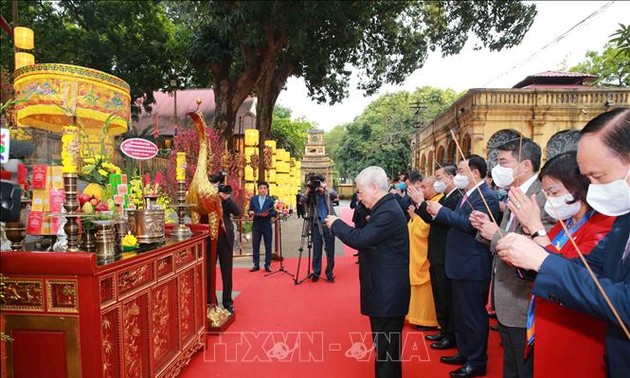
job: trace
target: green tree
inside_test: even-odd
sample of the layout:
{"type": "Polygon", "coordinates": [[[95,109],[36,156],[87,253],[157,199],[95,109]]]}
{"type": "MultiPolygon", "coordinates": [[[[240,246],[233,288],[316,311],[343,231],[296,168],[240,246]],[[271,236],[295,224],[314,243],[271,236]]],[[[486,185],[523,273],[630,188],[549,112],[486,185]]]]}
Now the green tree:
{"type": "Polygon", "coordinates": [[[421,122],[431,120],[456,100],[461,95],[450,89],[441,89],[428,86],[416,89],[413,93],[402,91],[381,96],[367,106],[365,110],[354,121],[343,128],[345,132],[339,137],[339,146],[331,151],[341,178],[351,179],[361,170],[370,165],[382,166],[391,177],[410,168],[411,158],[411,152],[410,143],[412,135],[421,122]],[[416,114],[414,109],[409,105],[413,103],[423,104],[422,111],[416,114]]]}
{"type": "Polygon", "coordinates": [[[279,106],[275,106],[273,116],[273,121],[271,129],[271,138],[277,142],[277,148],[283,148],[290,152],[291,156],[300,159],[302,158],[307,137],[307,131],[317,128],[314,124],[302,118],[291,120],[291,110],[285,107],[279,106]]]}
{"type": "Polygon", "coordinates": [[[332,129],[324,134],[324,143],[326,151],[329,156],[338,156],[338,151],[340,147],[340,143],[343,136],[346,134],[347,130],[348,124],[336,125],[333,129],[332,129]]]}
{"type": "MultiPolygon", "coordinates": [[[[177,55],[174,24],[166,17],[164,9],[152,0],[129,1],[65,0],[56,1],[30,0],[23,0],[19,3],[19,24],[32,28],[35,33],[35,52],[36,62],[64,63],[84,66],[100,70],[119,77],[130,85],[132,100],[140,100],[147,111],[154,101],[153,94],[155,90],[169,88],[169,82],[181,68],[172,65],[182,61],[177,55]]],[[[0,33],[2,53],[5,57],[10,56],[12,42],[6,33],[0,33]]],[[[11,23],[11,1],[3,1],[0,8],[4,17],[11,23]]],[[[7,69],[13,71],[13,63],[11,59],[6,59],[7,69]]],[[[132,101],[133,114],[138,114],[140,107],[132,101]]]]}
{"type": "Polygon", "coordinates": [[[615,30],[617,31],[610,36],[615,38],[611,38],[610,42],[615,44],[621,59],[625,59],[626,63],[630,61],[630,24],[626,25],[619,23],[619,29],[615,30]]]}
{"type": "Polygon", "coordinates": [[[479,45],[497,50],[518,44],[530,26],[536,13],[534,4],[496,0],[480,2],[447,1],[443,2],[400,2],[382,1],[360,2],[327,1],[288,2],[270,1],[266,2],[198,1],[176,4],[171,8],[195,15],[194,38],[189,50],[192,63],[211,70],[217,106],[214,122],[226,139],[230,137],[236,117],[236,112],[244,99],[253,91],[258,95],[257,126],[263,140],[268,132],[277,95],[291,75],[304,76],[310,96],[320,101],[338,102],[347,95],[349,65],[359,68],[361,80],[359,86],[368,94],[374,93],[383,83],[399,83],[409,74],[422,66],[430,50],[439,50],[445,55],[454,54],[460,51],[471,32],[478,38],[479,45]]]}
{"type": "Polygon", "coordinates": [[[623,50],[619,50],[614,43],[610,42],[604,46],[603,51],[588,51],[585,56],[585,60],[569,69],[570,72],[575,72],[588,73],[597,76],[594,84],[625,87],[630,86],[630,54],[623,50]]]}

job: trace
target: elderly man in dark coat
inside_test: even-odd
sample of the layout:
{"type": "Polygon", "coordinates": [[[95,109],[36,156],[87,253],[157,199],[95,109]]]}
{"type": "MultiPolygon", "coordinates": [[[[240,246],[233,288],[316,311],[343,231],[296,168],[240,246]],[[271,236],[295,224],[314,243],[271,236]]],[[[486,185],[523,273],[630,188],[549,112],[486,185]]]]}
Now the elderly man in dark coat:
{"type": "Polygon", "coordinates": [[[375,372],[377,377],[402,377],[401,350],[401,334],[410,299],[409,262],[409,239],[406,218],[394,195],[388,193],[388,181],[385,171],[379,167],[373,166],[364,169],[355,179],[358,197],[371,212],[368,222],[363,228],[352,228],[333,215],[326,217],[326,224],[344,244],[361,251],[359,268],[360,286],[361,313],[369,316],[376,352],[375,372]]]}

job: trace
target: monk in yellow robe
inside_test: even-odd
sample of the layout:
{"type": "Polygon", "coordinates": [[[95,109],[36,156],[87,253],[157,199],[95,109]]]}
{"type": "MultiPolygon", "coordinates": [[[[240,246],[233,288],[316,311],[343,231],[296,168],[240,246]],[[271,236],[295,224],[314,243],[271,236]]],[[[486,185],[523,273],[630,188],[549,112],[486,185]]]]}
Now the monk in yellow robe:
{"type": "MultiPolygon", "coordinates": [[[[411,295],[409,309],[407,316],[408,322],[421,330],[427,330],[438,326],[433,296],[430,279],[429,268],[430,264],[428,258],[428,238],[430,225],[423,221],[415,212],[416,208],[415,205],[411,205],[407,210],[410,216],[408,224],[410,243],[410,266],[409,270],[411,287],[411,295]]],[[[435,181],[433,177],[428,177],[421,181],[411,182],[415,189],[420,190],[426,198],[430,198],[433,201],[438,201],[443,194],[437,194],[433,188],[433,182],[435,181]]]]}

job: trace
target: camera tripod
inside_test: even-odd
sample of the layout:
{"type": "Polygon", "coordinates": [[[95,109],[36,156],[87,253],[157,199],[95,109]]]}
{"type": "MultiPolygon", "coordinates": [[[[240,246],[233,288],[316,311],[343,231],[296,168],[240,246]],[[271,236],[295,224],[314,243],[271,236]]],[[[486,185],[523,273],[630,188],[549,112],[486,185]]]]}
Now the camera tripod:
{"type": "Polygon", "coordinates": [[[282,249],[281,229],[282,229],[281,225],[280,220],[277,220],[278,233],[277,234],[278,247],[280,260],[280,265],[278,269],[278,270],[265,274],[265,277],[268,276],[281,272],[288,275],[292,277],[294,277],[294,275],[288,272],[284,267],[283,262],[284,261],[282,249]]]}
{"type": "Polygon", "coordinates": [[[298,250],[299,254],[296,274],[294,280],[295,285],[299,285],[307,279],[312,277],[311,267],[312,239],[312,220],[315,219],[318,231],[323,243],[323,230],[321,222],[315,211],[315,201],[313,197],[309,196],[307,204],[307,211],[303,223],[300,246],[298,250]],[[308,258],[307,273],[305,277],[300,280],[299,276],[302,258],[305,243],[308,250],[308,258]]]}

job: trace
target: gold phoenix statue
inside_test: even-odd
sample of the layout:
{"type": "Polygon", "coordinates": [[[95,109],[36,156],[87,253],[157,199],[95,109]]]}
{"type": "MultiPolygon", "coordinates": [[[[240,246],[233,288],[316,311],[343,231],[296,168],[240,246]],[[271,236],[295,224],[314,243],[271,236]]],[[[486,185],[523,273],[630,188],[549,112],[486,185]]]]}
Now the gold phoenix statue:
{"type": "Polygon", "coordinates": [[[191,209],[191,217],[194,223],[198,223],[201,215],[208,215],[208,220],[211,239],[216,239],[222,222],[222,206],[218,191],[210,182],[208,178],[207,168],[208,164],[208,144],[206,132],[206,125],[201,112],[197,111],[187,113],[191,118],[198,132],[199,140],[199,147],[198,158],[195,172],[186,197],[188,203],[196,206],[191,209]]]}

